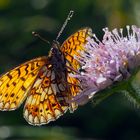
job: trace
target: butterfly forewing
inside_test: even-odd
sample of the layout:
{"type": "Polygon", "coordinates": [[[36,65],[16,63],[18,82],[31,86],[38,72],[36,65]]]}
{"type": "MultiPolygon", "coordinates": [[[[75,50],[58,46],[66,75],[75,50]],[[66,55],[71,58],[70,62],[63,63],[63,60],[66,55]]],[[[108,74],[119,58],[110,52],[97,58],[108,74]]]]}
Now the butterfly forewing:
{"type": "MultiPolygon", "coordinates": [[[[87,27],[88,28],[84,28],[78,31],[72,35],[62,44],[61,48],[60,48],[64,55],[66,60],[66,64],[68,73],[67,78],[67,82],[69,83],[70,87],[70,99],[69,99],[70,101],[72,97],[77,95],[77,94],[81,92],[80,81],[76,78],[72,77],[71,74],[76,74],[76,70],[77,72],[81,66],[80,65],[79,61],[77,61],[76,57],[79,57],[80,55],[79,51],[86,51],[84,46],[85,46],[88,41],[87,39],[92,37],[92,29],[87,27]]],[[[74,111],[77,107],[77,104],[75,103],[71,103],[70,111],[74,111]]]]}
{"type": "Polygon", "coordinates": [[[87,42],[87,38],[92,36],[92,29],[87,27],[87,28],[82,29],[78,31],[72,35],[65,41],[64,42],[62,45],[61,50],[64,54],[67,61],[67,64],[65,65],[71,66],[75,69],[79,69],[80,67],[80,63],[75,59],[75,55],[76,57],[80,56],[79,51],[86,51],[84,45],[85,47],[85,45],[87,42]]]}
{"type": "Polygon", "coordinates": [[[43,65],[45,65],[47,58],[45,57],[41,57],[34,59],[27,62],[17,67],[12,70],[11,70],[5,74],[1,75],[0,80],[0,110],[14,110],[19,107],[26,97],[32,86],[37,76],[40,69],[43,65]]]}

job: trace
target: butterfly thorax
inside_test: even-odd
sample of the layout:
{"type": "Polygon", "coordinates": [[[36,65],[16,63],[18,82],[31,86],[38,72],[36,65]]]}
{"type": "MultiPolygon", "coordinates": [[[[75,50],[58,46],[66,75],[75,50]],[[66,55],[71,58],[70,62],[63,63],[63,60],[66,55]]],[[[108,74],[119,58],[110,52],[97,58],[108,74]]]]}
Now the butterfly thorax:
{"type": "Polygon", "coordinates": [[[67,70],[66,69],[65,67],[66,67],[65,63],[66,63],[64,56],[60,50],[59,47],[60,49],[60,44],[56,41],[54,41],[52,45],[52,47],[50,51],[49,56],[50,63],[54,66],[55,70],[60,71],[58,70],[63,71],[67,70]]]}

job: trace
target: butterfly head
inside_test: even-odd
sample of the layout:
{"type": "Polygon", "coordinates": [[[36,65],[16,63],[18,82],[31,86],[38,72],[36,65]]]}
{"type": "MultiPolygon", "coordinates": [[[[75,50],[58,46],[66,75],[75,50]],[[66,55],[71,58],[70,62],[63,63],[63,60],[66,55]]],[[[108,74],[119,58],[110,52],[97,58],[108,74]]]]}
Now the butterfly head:
{"type": "Polygon", "coordinates": [[[52,44],[52,45],[49,55],[50,56],[54,55],[57,56],[61,55],[60,46],[59,42],[54,40],[52,44]]]}
{"type": "Polygon", "coordinates": [[[54,48],[59,49],[60,47],[60,43],[58,41],[54,40],[53,40],[52,44],[52,48],[54,48]]]}

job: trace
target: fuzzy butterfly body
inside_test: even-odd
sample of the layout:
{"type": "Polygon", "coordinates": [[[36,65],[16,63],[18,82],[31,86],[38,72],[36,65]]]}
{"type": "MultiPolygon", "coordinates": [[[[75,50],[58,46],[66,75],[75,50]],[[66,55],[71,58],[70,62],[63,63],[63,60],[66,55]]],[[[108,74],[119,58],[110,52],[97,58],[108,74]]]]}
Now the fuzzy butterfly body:
{"type": "Polygon", "coordinates": [[[80,81],[76,78],[70,76],[70,74],[74,74],[80,68],[80,64],[75,58],[75,56],[79,56],[78,51],[80,50],[84,50],[84,46],[87,42],[87,38],[91,36],[91,28],[84,28],[69,37],[61,46],[55,41],[52,46],[51,50],[48,57],[44,56],[28,61],[24,63],[4,74],[0,76],[0,110],[5,111],[16,110],[25,100],[24,111],[24,117],[29,124],[36,125],[40,125],[48,123],[55,120],[65,113],[68,109],[72,112],[77,109],[77,104],[68,102],[73,97],[80,93],[81,89],[80,85],[80,81]]]}

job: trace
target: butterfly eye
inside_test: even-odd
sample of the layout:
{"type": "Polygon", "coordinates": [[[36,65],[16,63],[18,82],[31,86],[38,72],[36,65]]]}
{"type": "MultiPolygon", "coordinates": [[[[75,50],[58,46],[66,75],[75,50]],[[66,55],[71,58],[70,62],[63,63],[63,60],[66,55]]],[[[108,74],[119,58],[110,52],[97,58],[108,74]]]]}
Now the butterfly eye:
{"type": "Polygon", "coordinates": [[[52,48],[51,50],[52,54],[56,54],[57,53],[57,49],[56,48],[52,48]]]}

